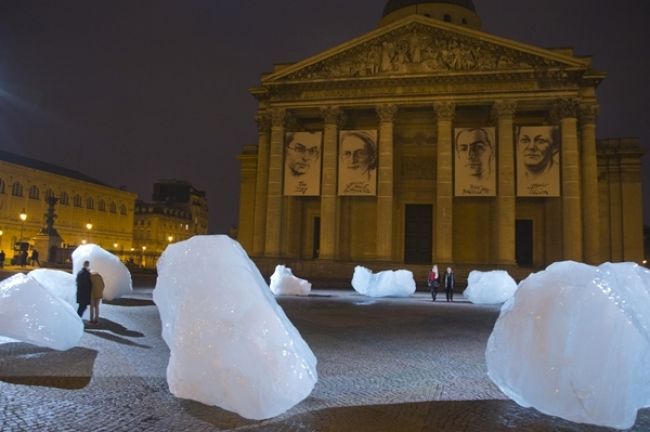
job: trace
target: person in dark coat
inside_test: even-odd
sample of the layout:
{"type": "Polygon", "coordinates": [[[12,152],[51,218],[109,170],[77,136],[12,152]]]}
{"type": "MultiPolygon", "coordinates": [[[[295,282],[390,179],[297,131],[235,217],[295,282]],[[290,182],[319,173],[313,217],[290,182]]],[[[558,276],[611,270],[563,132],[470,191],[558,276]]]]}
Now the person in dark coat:
{"type": "Polygon", "coordinates": [[[2,268],[4,267],[4,263],[6,256],[4,250],[0,250],[0,268],[2,268]]]}
{"type": "Polygon", "coordinates": [[[452,270],[451,267],[447,267],[447,269],[443,279],[447,302],[453,302],[453,298],[455,283],[455,275],[452,270]]]}
{"type": "Polygon", "coordinates": [[[35,266],[37,263],[40,268],[41,266],[39,259],[39,254],[37,250],[33,248],[30,259],[31,261],[31,265],[34,266],[35,266]]]}
{"type": "Polygon", "coordinates": [[[437,292],[440,286],[438,269],[437,265],[434,265],[429,273],[427,283],[431,291],[432,299],[434,303],[436,300],[437,292]]]}
{"type": "Polygon", "coordinates": [[[79,305],[77,313],[81,318],[91,301],[91,274],[89,270],[90,265],[89,261],[84,261],[82,269],[78,273],[76,277],[76,284],[77,288],[76,299],[79,305]]]}

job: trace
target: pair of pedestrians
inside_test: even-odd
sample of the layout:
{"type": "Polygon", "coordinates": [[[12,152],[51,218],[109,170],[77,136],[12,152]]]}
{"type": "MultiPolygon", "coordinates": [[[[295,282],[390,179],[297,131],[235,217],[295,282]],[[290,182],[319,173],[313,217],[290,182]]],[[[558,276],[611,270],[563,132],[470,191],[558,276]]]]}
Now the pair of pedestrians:
{"type": "Polygon", "coordinates": [[[453,302],[453,298],[455,283],[455,275],[450,267],[447,267],[446,273],[443,275],[439,274],[437,265],[434,264],[428,276],[427,283],[431,291],[432,299],[435,303],[438,291],[442,285],[445,291],[447,302],[453,302]]]}
{"type": "Polygon", "coordinates": [[[103,296],[104,284],[103,279],[99,273],[90,271],[90,261],[84,261],[82,269],[78,272],[76,277],[77,293],[76,295],[79,306],[77,312],[80,318],[82,317],[87,307],[91,305],[90,314],[90,322],[94,324],[98,323],[99,317],[99,306],[103,296]]]}

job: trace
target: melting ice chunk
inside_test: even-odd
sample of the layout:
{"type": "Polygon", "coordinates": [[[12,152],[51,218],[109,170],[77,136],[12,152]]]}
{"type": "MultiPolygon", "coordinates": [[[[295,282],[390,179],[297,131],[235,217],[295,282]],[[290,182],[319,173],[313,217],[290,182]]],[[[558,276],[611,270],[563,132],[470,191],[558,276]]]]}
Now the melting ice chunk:
{"type": "Polygon", "coordinates": [[[316,358],[276,301],[258,269],[238,243],[226,236],[197,236],[168,246],[158,262],[158,279],[153,295],[160,312],[163,338],[170,348],[170,358],[167,370],[167,379],[171,392],[178,397],[196,400],[206,404],[218,406],[250,419],[264,419],[279,415],[306,398],[311,392],[317,380],[316,358]]]}
{"type": "Polygon", "coordinates": [[[77,345],[83,333],[84,328],[81,320],[72,306],[53,294],[36,280],[20,273],[0,282],[0,335],[21,341],[58,350],[67,350],[77,345]]]}
{"type": "Polygon", "coordinates": [[[276,295],[285,295],[308,296],[311,290],[311,283],[303,279],[297,277],[292,273],[291,269],[283,265],[277,265],[275,270],[270,279],[270,290],[276,295]]]}
{"type": "Polygon", "coordinates": [[[103,299],[110,300],[132,293],[132,284],[131,275],[127,267],[113,254],[94,244],[88,244],[77,247],[72,254],[73,264],[73,275],[75,275],[81,270],[84,261],[90,261],[90,272],[98,272],[102,277],[105,285],[103,293],[103,299]]]}
{"type": "Polygon", "coordinates": [[[407,297],[413,294],[417,288],[411,271],[405,270],[400,270],[394,271],[390,270],[384,271],[374,274],[368,269],[362,266],[356,266],[354,272],[352,280],[352,285],[355,290],[361,294],[371,297],[407,297]]]}
{"type": "Polygon", "coordinates": [[[638,408],[650,406],[650,272],[632,263],[606,264],[597,267],[571,262],[561,262],[550,265],[546,270],[531,275],[521,282],[514,296],[504,304],[487,345],[486,354],[488,374],[504,393],[521,405],[527,407],[532,406],[542,412],[573,421],[623,429],[633,426],[638,408]]]}
{"type": "Polygon", "coordinates": [[[470,272],[468,279],[468,287],[462,294],[473,303],[478,304],[494,304],[503,303],[513,296],[517,288],[517,284],[507,272],[501,270],[486,272],[482,272],[474,270],[470,272]]]}
{"type": "Polygon", "coordinates": [[[65,271],[49,269],[36,269],[29,272],[28,276],[36,280],[43,286],[49,290],[52,294],[70,304],[73,308],[77,309],[76,294],[76,277],[65,271]]]}

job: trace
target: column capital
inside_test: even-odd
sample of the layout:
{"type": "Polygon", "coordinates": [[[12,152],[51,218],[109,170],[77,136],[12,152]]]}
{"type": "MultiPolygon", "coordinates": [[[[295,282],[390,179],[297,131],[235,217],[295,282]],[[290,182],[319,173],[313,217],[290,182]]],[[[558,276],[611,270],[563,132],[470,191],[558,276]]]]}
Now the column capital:
{"type": "Polygon", "coordinates": [[[346,119],[345,111],[338,106],[324,106],[320,107],[320,111],[323,118],[325,124],[334,125],[341,127],[345,123],[346,119]]]}
{"type": "Polygon", "coordinates": [[[267,113],[258,113],[255,118],[255,119],[257,126],[258,133],[263,134],[263,133],[267,133],[270,129],[271,125],[271,116],[267,113]]]}
{"type": "Polygon", "coordinates": [[[434,102],[433,106],[436,116],[441,120],[453,120],[455,113],[455,104],[451,102],[434,102]]]}
{"type": "Polygon", "coordinates": [[[577,118],[579,113],[580,100],[573,98],[569,98],[567,99],[559,99],[555,101],[551,109],[550,113],[552,120],[556,123],[563,119],[568,118],[577,118]]]}
{"type": "Polygon", "coordinates": [[[582,103],[579,107],[579,116],[581,124],[595,124],[599,111],[599,106],[594,103],[582,103]]]}
{"type": "Polygon", "coordinates": [[[516,101],[510,100],[498,100],[493,103],[491,114],[494,120],[502,119],[512,119],[516,113],[517,105],[516,101]]]}
{"type": "Polygon", "coordinates": [[[273,108],[270,113],[271,123],[271,127],[284,127],[286,123],[288,116],[287,110],[283,108],[273,108]]]}
{"type": "Polygon", "coordinates": [[[393,104],[381,104],[376,106],[376,111],[379,118],[380,122],[384,123],[385,122],[393,122],[398,111],[397,105],[393,104]]]}

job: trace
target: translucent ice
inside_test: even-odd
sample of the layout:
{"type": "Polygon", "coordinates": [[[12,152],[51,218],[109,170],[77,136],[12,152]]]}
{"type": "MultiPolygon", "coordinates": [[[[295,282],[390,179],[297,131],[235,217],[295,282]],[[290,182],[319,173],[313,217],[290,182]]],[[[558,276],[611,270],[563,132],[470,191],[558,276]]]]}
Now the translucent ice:
{"type": "Polygon", "coordinates": [[[474,270],[470,272],[468,279],[468,287],[462,294],[473,303],[478,304],[494,304],[503,303],[513,296],[517,288],[517,284],[506,271],[498,271],[482,272],[474,270]]]}
{"type": "Polygon", "coordinates": [[[131,275],[127,267],[113,254],[94,244],[86,244],[76,248],[72,255],[73,263],[73,275],[75,275],[82,269],[84,260],[90,261],[90,272],[98,272],[102,277],[105,285],[103,293],[103,298],[107,300],[112,300],[132,292],[132,284],[131,275]]]}
{"type": "Polygon", "coordinates": [[[54,295],[70,304],[73,308],[77,308],[76,295],[76,281],[75,276],[67,272],[58,270],[48,269],[36,269],[29,272],[28,276],[34,279],[51,292],[54,295]]]}
{"type": "Polygon", "coordinates": [[[36,280],[20,273],[0,282],[0,335],[36,345],[59,350],[66,350],[76,346],[83,334],[83,323],[72,306],[49,291],[36,280]]]}
{"type": "Polygon", "coordinates": [[[226,236],[197,236],[168,246],[158,261],[158,280],[153,295],[161,316],[163,338],[170,348],[170,358],[167,370],[167,379],[171,392],[178,397],[196,400],[206,404],[218,406],[250,419],[264,419],[279,415],[306,398],[311,392],[317,380],[316,359],[312,352],[278,304],[259,271],[239,243],[226,236]]]}
{"type": "Polygon", "coordinates": [[[503,392],[522,406],[532,406],[542,412],[577,422],[626,429],[633,426],[638,408],[650,406],[650,272],[632,263],[606,264],[597,267],[571,262],[559,262],[551,265],[544,271],[531,275],[521,283],[514,296],[504,304],[488,342],[486,357],[489,376],[503,392]]]}
{"type": "Polygon", "coordinates": [[[311,283],[303,279],[297,277],[292,273],[291,269],[283,265],[277,265],[275,271],[270,279],[270,290],[276,295],[287,295],[308,296],[311,290],[311,283]]]}
{"type": "Polygon", "coordinates": [[[368,269],[362,266],[356,266],[352,280],[352,285],[355,290],[361,294],[372,297],[407,297],[413,294],[417,288],[411,271],[405,270],[400,270],[394,271],[390,270],[384,271],[374,274],[368,269]]]}

